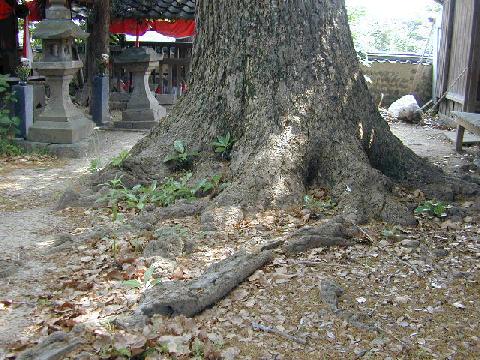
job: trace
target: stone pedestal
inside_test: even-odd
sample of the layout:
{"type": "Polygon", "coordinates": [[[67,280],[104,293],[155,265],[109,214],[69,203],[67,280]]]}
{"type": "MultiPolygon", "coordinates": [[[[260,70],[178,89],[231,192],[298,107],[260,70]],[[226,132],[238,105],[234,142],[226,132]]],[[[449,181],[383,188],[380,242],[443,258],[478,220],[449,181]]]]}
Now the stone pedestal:
{"type": "Polygon", "coordinates": [[[34,142],[39,142],[61,144],[71,144],[86,138],[93,132],[94,126],[93,122],[73,104],[69,94],[69,85],[74,75],[82,66],[82,61],[75,61],[51,62],[40,62],[34,63],[34,68],[41,74],[46,76],[48,85],[50,86],[50,97],[44,110],[29,129],[28,140],[34,142]]]}
{"type": "Polygon", "coordinates": [[[110,122],[109,107],[109,76],[97,76],[93,79],[92,98],[92,106],[91,108],[93,121],[99,126],[104,126],[110,122]]]}
{"type": "Polygon", "coordinates": [[[26,139],[28,132],[28,130],[33,123],[33,86],[29,85],[23,85],[19,84],[13,86],[13,91],[17,100],[14,104],[14,112],[16,117],[20,118],[20,132],[19,137],[26,139]]]}
{"type": "Polygon", "coordinates": [[[116,63],[125,68],[127,72],[131,72],[133,76],[133,83],[134,89],[130,97],[126,110],[122,112],[122,121],[115,123],[115,127],[133,129],[148,129],[154,126],[160,119],[166,115],[166,110],[158,102],[155,98],[150,89],[148,81],[151,71],[159,66],[160,57],[152,48],[130,48],[125,50],[122,54],[115,59],[116,63]]]}

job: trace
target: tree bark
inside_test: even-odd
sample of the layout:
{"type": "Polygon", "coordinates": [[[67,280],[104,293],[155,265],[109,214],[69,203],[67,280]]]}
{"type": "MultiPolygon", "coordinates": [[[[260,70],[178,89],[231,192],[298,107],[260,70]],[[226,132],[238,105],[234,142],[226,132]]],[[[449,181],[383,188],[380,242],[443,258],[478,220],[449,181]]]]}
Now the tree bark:
{"type": "MultiPolygon", "coordinates": [[[[222,170],[229,174],[229,186],[216,197],[215,205],[275,207],[299,203],[309,187],[328,186],[348,219],[359,223],[375,216],[393,222],[406,222],[408,210],[393,199],[391,194],[392,180],[428,182],[442,176],[442,172],[417,156],[394,136],[376,108],[360,69],[350,32],[343,0],[273,0],[267,1],[245,0],[197,1],[197,18],[198,34],[195,42],[190,89],[168,116],[132,149],[131,156],[123,165],[124,180],[131,184],[171,176],[162,159],[172,151],[173,140],[182,139],[190,149],[202,151],[193,171],[198,179],[222,170]],[[218,136],[230,131],[236,140],[230,164],[222,163],[213,153],[210,143],[218,136]]],[[[108,170],[103,176],[113,176],[108,170]]]]}
{"type": "Polygon", "coordinates": [[[87,52],[86,56],[87,68],[87,80],[88,98],[91,98],[91,90],[93,78],[98,72],[98,66],[97,62],[100,58],[102,54],[109,54],[110,52],[109,46],[110,40],[109,25],[110,27],[110,0],[95,0],[93,4],[92,14],[89,17],[87,21],[87,30],[90,34],[87,44],[87,52]]]}

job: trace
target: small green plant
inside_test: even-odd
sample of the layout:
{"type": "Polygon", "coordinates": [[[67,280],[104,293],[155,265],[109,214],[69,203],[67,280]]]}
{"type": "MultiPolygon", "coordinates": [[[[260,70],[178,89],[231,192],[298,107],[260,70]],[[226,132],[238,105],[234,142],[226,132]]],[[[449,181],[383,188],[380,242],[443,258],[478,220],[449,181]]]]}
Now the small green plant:
{"type": "Polygon", "coordinates": [[[304,208],[308,209],[315,213],[331,213],[336,208],[337,204],[335,201],[330,198],[324,199],[326,200],[319,200],[314,197],[310,195],[305,195],[304,198],[304,208]]]}
{"type": "Polygon", "coordinates": [[[123,282],[123,285],[129,287],[133,289],[143,289],[145,290],[154,286],[160,282],[160,280],[153,277],[155,270],[154,266],[150,266],[144,273],[144,277],[142,281],[137,279],[128,280],[123,282]]]}
{"type": "MultiPolygon", "coordinates": [[[[11,144],[11,141],[18,132],[18,127],[20,123],[20,119],[15,116],[11,116],[10,111],[10,104],[11,104],[17,101],[13,93],[9,91],[10,86],[7,81],[7,75],[0,75],[0,140],[11,144]]],[[[2,147],[7,148],[6,144],[2,147]]],[[[9,147],[8,148],[10,150],[13,148],[9,147]]]]}
{"type": "Polygon", "coordinates": [[[101,170],[101,163],[100,159],[96,158],[98,159],[93,159],[91,160],[89,165],[88,170],[91,174],[93,174],[101,170]]]}
{"type": "Polygon", "coordinates": [[[226,160],[230,160],[230,154],[233,146],[235,142],[231,135],[229,131],[226,135],[222,136],[218,136],[216,141],[213,142],[212,145],[214,148],[215,153],[220,154],[221,157],[226,160]]]}
{"type": "Polygon", "coordinates": [[[176,170],[186,169],[190,168],[193,162],[194,158],[200,154],[195,151],[188,151],[184,143],[180,140],[176,140],[174,143],[174,152],[164,158],[164,163],[176,170]]]}
{"type": "Polygon", "coordinates": [[[126,348],[116,348],[112,345],[108,345],[101,348],[99,354],[100,358],[104,359],[108,359],[113,358],[117,359],[120,357],[128,359],[130,359],[132,355],[130,350],[126,348]]]}
{"type": "Polygon", "coordinates": [[[25,58],[21,58],[21,63],[16,69],[16,74],[17,76],[20,80],[20,82],[26,84],[31,73],[31,68],[29,59],[25,58]]]}
{"type": "Polygon", "coordinates": [[[120,176],[102,185],[109,188],[105,195],[96,201],[106,203],[112,212],[112,218],[115,222],[120,215],[119,212],[123,209],[140,211],[144,209],[146,205],[151,204],[164,207],[171,205],[178,199],[185,199],[189,200],[205,196],[213,192],[220,187],[221,175],[212,176],[211,178],[202,180],[193,185],[189,185],[192,174],[188,173],[178,179],[171,178],[167,178],[164,183],[160,185],[154,180],[151,184],[147,186],[139,184],[130,189],[124,186],[120,176]]]}
{"type": "Polygon", "coordinates": [[[25,152],[22,148],[8,140],[0,139],[0,155],[9,157],[22,155],[25,152]]]}
{"type": "Polygon", "coordinates": [[[450,206],[442,202],[433,201],[429,200],[422,203],[415,209],[414,213],[417,215],[421,215],[434,216],[439,218],[444,217],[448,216],[447,215],[446,211],[450,206]]]}
{"type": "Polygon", "coordinates": [[[125,160],[129,157],[129,152],[126,150],[122,150],[117,156],[111,159],[110,164],[115,167],[120,168],[123,164],[125,160]]]}

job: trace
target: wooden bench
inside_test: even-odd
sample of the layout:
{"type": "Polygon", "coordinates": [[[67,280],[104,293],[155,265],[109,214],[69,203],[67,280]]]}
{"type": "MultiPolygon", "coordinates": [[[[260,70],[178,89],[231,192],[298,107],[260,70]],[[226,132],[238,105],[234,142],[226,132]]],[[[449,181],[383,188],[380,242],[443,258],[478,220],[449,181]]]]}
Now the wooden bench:
{"type": "Polygon", "coordinates": [[[480,135],[480,114],[474,113],[460,112],[454,111],[450,113],[457,125],[456,150],[457,152],[461,152],[462,148],[463,140],[465,129],[477,135],[480,135]]]}

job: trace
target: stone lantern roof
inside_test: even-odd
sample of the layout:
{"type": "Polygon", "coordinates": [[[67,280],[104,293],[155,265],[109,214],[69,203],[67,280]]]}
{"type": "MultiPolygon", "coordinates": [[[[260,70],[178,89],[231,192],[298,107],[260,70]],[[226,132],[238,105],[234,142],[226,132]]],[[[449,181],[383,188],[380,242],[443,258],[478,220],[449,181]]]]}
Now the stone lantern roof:
{"type": "Polygon", "coordinates": [[[41,21],[37,26],[33,37],[40,39],[65,39],[69,38],[86,39],[89,35],[84,31],[77,25],[71,21],[41,21]]]}

